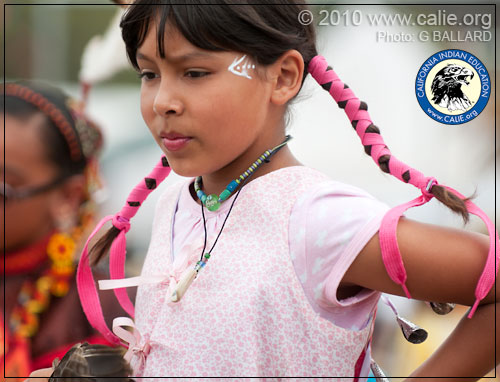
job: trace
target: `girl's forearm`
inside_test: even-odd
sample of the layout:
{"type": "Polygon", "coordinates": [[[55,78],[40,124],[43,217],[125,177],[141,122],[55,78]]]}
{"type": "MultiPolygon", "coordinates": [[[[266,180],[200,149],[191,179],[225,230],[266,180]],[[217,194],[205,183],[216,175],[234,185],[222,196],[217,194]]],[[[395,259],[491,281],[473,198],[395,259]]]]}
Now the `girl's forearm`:
{"type": "Polygon", "coordinates": [[[498,338],[495,334],[495,327],[499,322],[494,310],[498,303],[492,303],[480,306],[472,318],[463,317],[455,329],[441,346],[416,370],[412,374],[406,381],[431,381],[430,377],[442,377],[435,380],[440,382],[451,381],[457,381],[458,377],[462,381],[476,381],[493,369],[499,363],[495,356],[495,351],[500,351],[498,338]],[[427,377],[426,380],[419,377],[427,377]]]}

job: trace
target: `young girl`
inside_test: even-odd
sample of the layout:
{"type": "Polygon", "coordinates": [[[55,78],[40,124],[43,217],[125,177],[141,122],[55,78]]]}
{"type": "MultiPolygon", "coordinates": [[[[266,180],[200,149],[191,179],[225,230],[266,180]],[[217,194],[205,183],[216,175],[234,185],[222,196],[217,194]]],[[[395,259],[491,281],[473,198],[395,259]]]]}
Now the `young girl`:
{"type": "Polygon", "coordinates": [[[128,342],[130,359],[138,377],[298,377],[366,378],[370,362],[370,342],[376,304],[382,292],[434,302],[452,302],[474,306],[439,350],[409,378],[436,377],[477,379],[495,366],[494,311],[497,299],[493,286],[496,233],[483,213],[463,196],[395,159],[381,139],[379,129],[371,122],[365,102],[360,102],[316,51],[314,28],[298,23],[298,14],[307,8],[297,2],[270,1],[265,5],[194,2],[189,5],[137,0],[128,10],[121,24],[129,58],[141,78],[141,113],[151,133],[165,155],[151,173],[137,185],[119,214],[105,218],[114,225],[93,249],[92,259],[97,260],[110,248],[112,281],[99,284],[104,289],[112,288],[133,319],[117,318],[111,331],[105,326],[88,266],[88,253],[83,253],[78,277],[81,300],[91,323],[115,343],[128,342]],[[391,210],[361,190],[332,180],[316,170],[303,166],[288,149],[284,118],[289,103],[296,96],[309,72],[347,114],[366,151],[384,171],[421,189],[422,197],[391,210]],[[150,247],[140,277],[122,280],[125,238],[131,219],[149,193],[172,171],[192,179],[168,188],[157,204],[150,247]],[[491,237],[414,222],[400,217],[407,208],[425,203],[434,196],[466,219],[471,211],[486,220],[491,237]],[[135,308],[124,293],[124,286],[139,286],[135,308]]]}

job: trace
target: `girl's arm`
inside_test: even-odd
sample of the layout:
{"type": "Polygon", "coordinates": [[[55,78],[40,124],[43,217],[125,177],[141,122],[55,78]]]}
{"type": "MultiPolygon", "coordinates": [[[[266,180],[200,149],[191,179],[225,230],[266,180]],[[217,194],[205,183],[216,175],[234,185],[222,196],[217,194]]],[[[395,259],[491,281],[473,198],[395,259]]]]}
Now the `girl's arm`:
{"type": "MultiPolygon", "coordinates": [[[[451,302],[471,306],[475,299],[474,292],[488,254],[489,244],[487,236],[470,232],[424,224],[402,218],[399,223],[397,233],[398,243],[407,274],[407,286],[413,298],[426,301],[451,302]]],[[[493,369],[498,362],[495,358],[495,350],[500,351],[499,342],[495,337],[495,314],[495,308],[498,303],[494,287],[480,305],[472,319],[464,317],[447,339],[426,362],[413,372],[408,381],[420,380],[418,377],[449,377],[436,379],[436,381],[455,381],[457,377],[462,377],[461,381],[475,381],[493,369]]],[[[378,233],[368,243],[345,274],[340,286],[349,286],[356,285],[390,294],[404,296],[402,288],[390,279],[382,262],[378,233]]]]}

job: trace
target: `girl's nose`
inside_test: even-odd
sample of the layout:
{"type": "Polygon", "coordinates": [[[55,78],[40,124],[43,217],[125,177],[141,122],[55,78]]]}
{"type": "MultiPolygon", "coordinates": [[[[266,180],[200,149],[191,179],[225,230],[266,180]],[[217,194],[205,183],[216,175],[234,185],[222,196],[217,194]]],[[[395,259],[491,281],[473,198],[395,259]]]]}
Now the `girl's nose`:
{"type": "Polygon", "coordinates": [[[166,87],[161,86],[154,100],[153,109],[156,114],[160,116],[177,115],[181,115],[184,109],[183,104],[179,98],[175,96],[173,90],[166,87]]]}

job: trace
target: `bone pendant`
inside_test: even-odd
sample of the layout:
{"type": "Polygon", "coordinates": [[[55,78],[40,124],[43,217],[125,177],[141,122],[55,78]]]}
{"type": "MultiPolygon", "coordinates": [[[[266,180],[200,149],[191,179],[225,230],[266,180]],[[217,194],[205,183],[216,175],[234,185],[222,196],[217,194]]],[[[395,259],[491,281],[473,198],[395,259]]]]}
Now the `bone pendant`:
{"type": "Polygon", "coordinates": [[[184,294],[196,277],[197,276],[197,272],[194,268],[190,268],[188,271],[184,272],[184,273],[181,277],[180,281],[179,281],[175,290],[171,296],[171,301],[176,302],[180,301],[184,294]]]}

